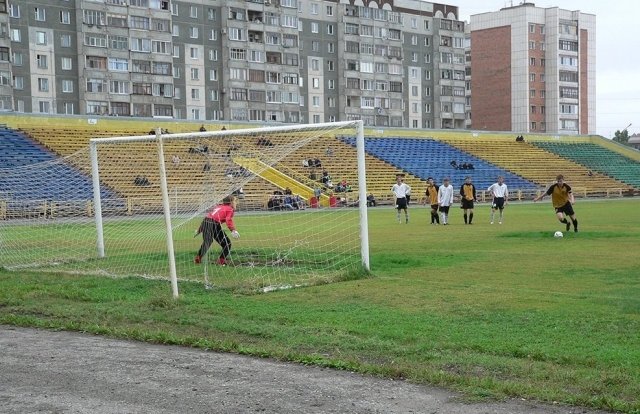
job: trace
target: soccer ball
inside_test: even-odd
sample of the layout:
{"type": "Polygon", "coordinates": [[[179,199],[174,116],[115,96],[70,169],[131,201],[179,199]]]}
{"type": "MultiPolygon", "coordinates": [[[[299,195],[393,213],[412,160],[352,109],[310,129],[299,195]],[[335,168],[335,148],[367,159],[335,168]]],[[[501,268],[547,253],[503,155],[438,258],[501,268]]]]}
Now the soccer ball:
{"type": "Polygon", "coordinates": [[[557,238],[561,238],[563,237],[563,233],[561,231],[557,231],[554,233],[554,237],[557,238]]]}

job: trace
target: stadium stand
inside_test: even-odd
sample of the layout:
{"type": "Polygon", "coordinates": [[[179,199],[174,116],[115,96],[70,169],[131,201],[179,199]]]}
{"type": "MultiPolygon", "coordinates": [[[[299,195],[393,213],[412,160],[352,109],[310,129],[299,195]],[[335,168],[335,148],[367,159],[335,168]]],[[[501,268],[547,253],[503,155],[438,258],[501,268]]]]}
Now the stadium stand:
{"type": "Polygon", "coordinates": [[[597,173],[601,173],[634,187],[640,190],[640,162],[631,159],[598,145],[591,143],[537,142],[532,142],[536,146],[580,164],[593,173],[588,179],[594,179],[597,173]]]}
{"type": "MultiPolygon", "coordinates": [[[[536,189],[536,184],[504,169],[491,164],[469,153],[442,142],[431,139],[381,138],[368,138],[365,142],[366,151],[388,162],[395,167],[413,174],[421,179],[426,179],[431,176],[441,183],[443,177],[450,177],[455,187],[462,184],[466,176],[472,176],[474,183],[478,189],[484,189],[494,183],[498,175],[503,175],[513,190],[523,190],[532,191],[536,189]],[[463,164],[472,164],[474,169],[460,169],[463,164]],[[452,161],[456,162],[457,168],[451,165],[452,161]]],[[[352,138],[345,138],[345,142],[353,145],[354,141],[352,138]]]]}
{"type": "MultiPolygon", "coordinates": [[[[62,204],[68,204],[77,202],[83,205],[93,197],[92,180],[85,174],[20,132],[0,127],[0,166],[5,170],[0,176],[0,198],[3,202],[3,208],[11,217],[11,212],[21,212],[16,214],[21,216],[25,214],[46,214],[54,206],[60,208],[62,204]],[[32,178],[28,180],[19,179],[31,166],[37,164],[38,174],[30,174],[32,178]],[[64,184],[75,183],[72,187],[64,184]]],[[[102,196],[106,198],[114,195],[111,191],[103,189],[102,196]]]]}
{"type": "Polygon", "coordinates": [[[553,182],[558,173],[562,173],[579,195],[606,195],[607,188],[613,192],[629,191],[630,187],[621,182],[595,172],[589,175],[589,169],[559,155],[547,151],[536,143],[510,141],[495,139],[469,140],[457,140],[453,139],[446,141],[454,146],[532,181],[541,187],[546,186],[553,182]]]}

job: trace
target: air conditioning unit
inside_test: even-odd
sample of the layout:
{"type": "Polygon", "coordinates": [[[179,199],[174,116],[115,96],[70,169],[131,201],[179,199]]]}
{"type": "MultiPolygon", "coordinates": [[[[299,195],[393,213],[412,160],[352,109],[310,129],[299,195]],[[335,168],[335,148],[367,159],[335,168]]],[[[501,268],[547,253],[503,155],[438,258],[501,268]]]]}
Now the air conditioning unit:
{"type": "Polygon", "coordinates": [[[222,28],[221,31],[222,34],[226,34],[227,33],[227,29],[226,28],[222,28]]]}
{"type": "Polygon", "coordinates": [[[271,4],[271,0],[265,0],[264,3],[265,6],[270,6],[271,4]]]}

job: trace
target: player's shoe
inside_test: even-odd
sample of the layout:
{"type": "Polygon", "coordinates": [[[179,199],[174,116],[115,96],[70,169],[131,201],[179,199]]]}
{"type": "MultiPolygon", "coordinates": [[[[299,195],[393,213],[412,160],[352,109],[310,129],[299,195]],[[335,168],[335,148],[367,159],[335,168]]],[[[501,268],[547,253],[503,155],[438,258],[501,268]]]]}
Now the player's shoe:
{"type": "Polygon", "coordinates": [[[408,224],[409,223],[409,219],[407,218],[406,217],[405,223],[408,224]]]}
{"type": "Polygon", "coordinates": [[[492,221],[489,223],[492,225],[495,223],[492,221]]]}
{"type": "Polygon", "coordinates": [[[197,255],[196,255],[194,259],[194,263],[196,264],[200,264],[201,262],[201,256],[197,255]]]}
{"type": "Polygon", "coordinates": [[[226,266],[226,260],[223,258],[218,258],[216,262],[216,264],[220,265],[221,266],[226,266]]]}
{"type": "Polygon", "coordinates": [[[500,225],[503,224],[501,220],[499,223],[500,225]]]}

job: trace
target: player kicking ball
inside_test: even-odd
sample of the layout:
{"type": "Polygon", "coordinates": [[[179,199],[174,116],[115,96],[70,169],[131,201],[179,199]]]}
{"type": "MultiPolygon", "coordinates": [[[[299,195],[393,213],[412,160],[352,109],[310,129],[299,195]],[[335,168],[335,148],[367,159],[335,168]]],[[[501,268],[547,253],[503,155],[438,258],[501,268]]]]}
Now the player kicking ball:
{"type": "Polygon", "coordinates": [[[203,233],[203,241],[198,253],[194,259],[194,263],[200,264],[202,259],[206,254],[214,240],[223,248],[216,263],[221,266],[225,266],[229,257],[231,249],[231,242],[221,226],[225,223],[234,238],[239,238],[239,234],[235,228],[233,220],[234,213],[237,206],[237,201],[235,197],[231,195],[224,198],[221,204],[217,206],[206,215],[195,235],[203,233]]]}
{"type": "Polygon", "coordinates": [[[556,183],[549,187],[547,191],[534,198],[533,201],[536,202],[543,199],[547,195],[551,195],[552,199],[552,204],[555,209],[558,220],[566,225],[566,231],[569,231],[571,227],[571,222],[568,221],[566,216],[570,217],[574,227],[574,232],[578,232],[578,222],[573,207],[575,200],[570,186],[565,183],[563,175],[558,175],[556,179],[556,183]]]}

